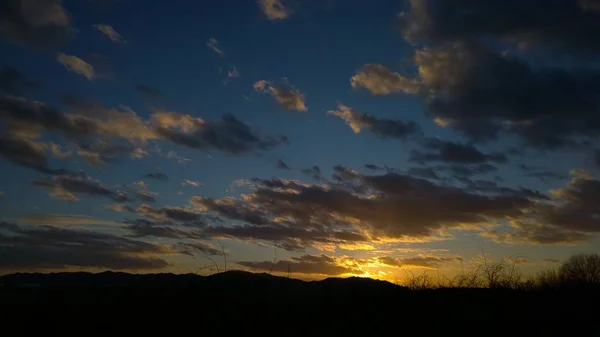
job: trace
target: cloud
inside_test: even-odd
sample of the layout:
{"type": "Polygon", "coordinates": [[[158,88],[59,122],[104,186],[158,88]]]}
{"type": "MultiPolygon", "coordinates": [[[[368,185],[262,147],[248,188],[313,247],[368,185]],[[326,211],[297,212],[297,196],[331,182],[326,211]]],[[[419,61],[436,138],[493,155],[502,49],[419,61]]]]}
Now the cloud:
{"type": "Polygon", "coordinates": [[[0,270],[25,270],[30,271],[60,269],[71,267],[82,267],[121,270],[140,270],[161,269],[170,265],[159,256],[170,252],[166,247],[154,244],[108,234],[59,228],[48,226],[23,227],[13,224],[2,222],[0,226],[4,233],[8,232],[10,235],[0,234],[0,246],[2,246],[2,259],[0,259],[0,270]]]}
{"type": "Polygon", "coordinates": [[[218,41],[214,38],[211,38],[207,40],[206,44],[208,48],[209,48],[219,55],[219,56],[224,57],[225,55],[224,51],[221,48],[218,41]]]}
{"type": "Polygon", "coordinates": [[[475,141],[493,140],[504,134],[516,134],[523,145],[540,149],[553,149],[583,146],[587,140],[595,139],[600,132],[600,106],[597,92],[600,87],[600,72],[594,63],[600,29],[600,11],[582,2],[566,0],[554,1],[543,8],[530,2],[485,0],[473,4],[467,1],[412,0],[412,7],[400,15],[400,23],[406,39],[416,45],[424,46],[416,52],[414,58],[417,68],[417,76],[405,79],[418,83],[419,91],[402,89],[403,93],[416,94],[424,101],[426,113],[440,125],[456,129],[475,141]]]}
{"type": "Polygon", "coordinates": [[[136,84],[134,87],[136,91],[137,91],[151,98],[156,99],[160,98],[164,95],[163,94],[159,89],[143,84],[136,84]]]}
{"type": "Polygon", "coordinates": [[[280,160],[278,160],[276,166],[276,168],[285,170],[289,170],[290,168],[284,161],[280,160]]]}
{"type": "Polygon", "coordinates": [[[516,0],[510,0],[499,3],[493,0],[485,0],[474,3],[467,0],[450,1],[430,0],[411,0],[410,10],[399,14],[400,24],[407,39],[412,42],[442,43],[451,40],[460,40],[481,41],[487,39],[494,39],[527,50],[543,49],[544,53],[553,53],[584,57],[600,51],[600,12],[596,0],[582,1],[561,0],[544,3],[544,8],[539,7],[537,2],[527,3],[516,0]]]}
{"type": "Polygon", "coordinates": [[[369,170],[374,171],[383,170],[384,168],[374,164],[366,164],[363,166],[369,170]]]}
{"type": "Polygon", "coordinates": [[[30,79],[24,74],[12,67],[5,66],[0,69],[0,91],[9,94],[16,95],[20,95],[25,92],[31,90],[40,88],[42,85],[41,83],[30,79]]]}
{"type": "Polygon", "coordinates": [[[140,189],[147,190],[148,188],[147,184],[143,181],[138,181],[134,183],[135,186],[140,189]]]}
{"type": "Polygon", "coordinates": [[[98,181],[81,175],[76,176],[70,175],[59,175],[40,180],[35,180],[33,185],[49,189],[52,197],[60,200],[71,201],[78,201],[80,195],[84,195],[109,198],[118,201],[124,201],[128,199],[127,195],[121,192],[111,190],[110,188],[98,181]]]}
{"type": "Polygon", "coordinates": [[[227,77],[228,79],[232,78],[236,78],[240,77],[240,74],[238,70],[234,65],[230,65],[230,67],[227,73],[227,77]]]}
{"type": "Polygon", "coordinates": [[[549,191],[553,197],[552,202],[539,204],[527,217],[516,219],[510,223],[510,227],[502,231],[492,231],[482,234],[498,241],[511,243],[548,244],[576,244],[587,240],[600,231],[600,207],[596,201],[600,196],[600,182],[587,172],[580,170],[571,170],[572,178],[565,187],[549,191]]]}
{"type": "Polygon", "coordinates": [[[65,227],[77,226],[96,225],[117,226],[121,226],[121,223],[99,219],[93,217],[76,215],[45,214],[39,214],[37,215],[31,215],[19,218],[17,222],[21,224],[38,225],[45,225],[65,227]]]}
{"type": "Polygon", "coordinates": [[[214,256],[218,255],[222,255],[221,251],[210,244],[200,241],[196,241],[191,243],[187,242],[179,243],[178,248],[180,249],[179,253],[192,256],[198,253],[204,255],[210,255],[214,256]]]}
{"type": "Polygon", "coordinates": [[[161,138],[166,139],[178,144],[193,148],[200,149],[214,148],[221,151],[231,154],[240,154],[253,152],[261,150],[267,150],[280,145],[288,143],[288,139],[284,136],[260,135],[248,125],[242,122],[232,115],[228,114],[223,116],[220,121],[210,121],[179,114],[163,112],[159,112],[153,115],[154,130],[161,138]]]}
{"type": "Polygon", "coordinates": [[[59,61],[64,67],[70,71],[77,73],[85,77],[89,80],[93,80],[96,76],[93,66],[78,57],[66,54],[59,52],[56,57],[57,61],[59,61]]]}
{"type": "Polygon", "coordinates": [[[68,41],[74,34],[75,30],[71,28],[69,15],[64,9],[60,0],[3,0],[0,4],[0,34],[9,41],[19,44],[27,45],[39,48],[48,48],[60,45],[68,41]]]}
{"type": "Polygon", "coordinates": [[[334,276],[358,272],[358,270],[349,266],[345,266],[340,263],[337,258],[324,255],[302,255],[304,256],[294,257],[284,260],[280,260],[274,263],[271,261],[240,261],[236,263],[253,270],[264,271],[270,271],[282,273],[287,273],[312,274],[334,276]]]}
{"type": "Polygon", "coordinates": [[[151,172],[153,173],[148,173],[143,175],[143,177],[160,181],[168,181],[169,179],[168,175],[164,173],[160,172],[151,172]]]}
{"type": "Polygon", "coordinates": [[[202,185],[200,182],[194,181],[193,181],[186,179],[182,184],[183,186],[190,185],[188,186],[198,187],[202,185]]]}
{"type": "Polygon", "coordinates": [[[396,258],[387,256],[376,258],[379,262],[385,265],[395,267],[409,267],[432,268],[437,268],[441,264],[451,262],[462,261],[462,258],[458,257],[450,257],[428,256],[421,256],[406,258],[396,258]]]}
{"type": "Polygon", "coordinates": [[[253,191],[237,199],[230,198],[216,199],[194,197],[190,202],[203,212],[209,212],[228,220],[240,221],[246,225],[232,227],[216,226],[206,229],[216,235],[272,242],[287,249],[296,249],[317,243],[343,243],[386,240],[432,239],[440,230],[488,224],[498,224],[506,220],[522,217],[541,200],[548,197],[534,191],[522,189],[498,188],[482,191],[449,186],[398,173],[388,173],[381,175],[366,175],[340,167],[335,167],[335,183],[310,184],[280,179],[254,179],[250,181],[253,191]]]}
{"type": "Polygon", "coordinates": [[[280,135],[262,135],[256,130],[229,114],[225,115],[218,121],[205,120],[187,115],[170,112],[156,111],[148,120],[144,120],[132,110],[126,107],[118,109],[107,109],[79,100],[68,100],[78,108],[77,113],[66,113],[41,103],[9,95],[0,95],[0,118],[7,120],[8,134],[26,134],[30,137],[41,135],[45,132],[60,132],[80,148],[79,154],[92,162],[112,161],[114,154],[128,155],[132,158],[140,158],[148,153],[135,144],[143,145],[150,140],[162,140],[197,149],[214,149],[231,154],[255,153],[288,143],[287,137],[280,135]],[[114,144],[118,139],[127,140],[129,144],[123,142],[114,144]],[[91,111],[85,107],[92,107],[91,111]]]}
{"type": "Polygon", "coordinates": [[[104,24],[95,24],[91,26],[105,35],[112,41],[116,43],[126,43],[126,41],[112,26],[104,24]]]}
{"type": "Polygon", "coordinates": [[[450,141],[446,141],[435,138],[429,138],[423,141],[423,147],[431,152],[424,153],[417,150],[411,150],[409,160],[418,162],[422,164],[433,161],[457,164],[477,164],[491,162],[503,164],[509,161],[504,153],[497,153],[485,154],[472,145],[458,143],[450,141]]]}
{"type": "Polygon", "coordinates": [[[560,173],[549,171],[537,171],[533,172],[528,172],[523,174],[524,177],[532,177],[540,179],[542,181],[546,181],[553,180],[553,181],[560,180],[566,180],[568,177],[565,175],[560,173]]]}
{"type": "Polygon", "coordinates": [[[131,144],[116,144],[103,140],[97,140],[92,143],[81,142],[77,144],[78,147],[77,154],[90,164],[94,165],[98,165],[106,163],[112,163],[117,162],[119,157],[126,156],[133,159],[139,159],[149,154],[145,150],[138,148],[131,144]]]}
{"type": "Polygon", "coordinates": [[[0,136],[0,156],[15,164],[33,169],[39,172],[52,175],[59,174],[68,174],[69,172],[64,169],[53,169],[49,167],[46,157],[46,152],[49,147],[49,144],[37,142],[26,138],[17,138],[0,136]]]}
{"type": "Polygon", "coordinates": [[[137,213],[152,219],[168,221],[174,221],[193,226],[203,226],[204,224],[199,213],[192,209],[173,206],[169,206],[160,208],[154,208],[147,204],[143,204],[136,209],[137,213]]]}
{"type": "Polygon", "coordinates": [[[145,202],[155,202],[157,197],[158,193],[145,190],[137,190],[136,193],[137,198],[145,202]]]}
{"type": "Polygon", "coordinates": [[[305,102],[304,95],[297,89],[286,81],[279,85],[274,85],[270,82],[265,80],[260,80],[255,83],[253,87],[258,92],[271,94],[282,107],[288,110],[294,110],[300,112],[304,112],[308,111],[305,102]]]}
{"type": "Polygon", "coordinates": [[[385,95],[402,92],[416,94],[419,90],[419,82],[416,80],[404,77],[398,73],[393,72],[385,66],[378,64],[365,64],[350,80],[351,86],[354,88],[364,88],[368,90],[373,94],[378,95],[385,95]]]}
{"type": "Polygon", "coordinates": [[[240,221],[247,224],[231,226],[214,225],[205,229],[206,234],[216,237],[224,237],[259,243],[264,242],[269,242],[283,249],[290,250],[300,250],[309,245],[320,243],[331,244],[348,244],[369,240],[365,236],[357,232],[323,228],[305,228],[281,221],[277,221],[270,212],[261,210],[259,206],[250,204],[233,198],[218,199],[196,196],[191,198],[190,202],[201,212],[209,212],[230,220],[240,221]]]}
{"type": "Polygon", "coordinates": [[[132,207],[126,204],[122,203],[111,203],[113,204],[105,205],[104,209],[119,213],[128,212],[134,213],[136,211],[132,207]]]}
{"type": "MultiPolygon", "coordinates": [[[[211,246],[198,240],[206,239],[206,237],[202,232],[196,229],[191,230],[187,229],[178,228],[170,224],[166,225],[143,219],[137,219],[135,220],[126,220],[125,223],[128,224],[127,229],[130,233],[128,236],[137,238],[151,237],[173,239],[192,239],[196,245],[196,250],[204,246],[204,253],[210,253],[210,255],[215,255],[219,252],[211,246]]],[[[181,242],[178,244],[188,246],[194,244],[181,242]]],[[[189,246],[188,249],[184,249],[182,253],[190,253],[189,246]]]]}
{"type": "Polygon", "coordinates": [[[381,138],[390,138],[405,139],[410,136],[415,135],[420,133],[420,128],[417,123],[411,122],[405,123],[399,120],[396,120],[384,118],[378,118],[368,114],[356,111],[342,104],[338,104],[338,110],[327,111],[330,114],[339,117],[345,121],[355,133],[359,134],[361,130],[366,130],[381,138]]]}
{"type": "Polygon", "coordinates": [[[291,13],[288,7],[285,5],[283,0],[257,0],[258,4],[260,8],[263,13],[268,19],[273,21],[287,19],[291,13]]]}

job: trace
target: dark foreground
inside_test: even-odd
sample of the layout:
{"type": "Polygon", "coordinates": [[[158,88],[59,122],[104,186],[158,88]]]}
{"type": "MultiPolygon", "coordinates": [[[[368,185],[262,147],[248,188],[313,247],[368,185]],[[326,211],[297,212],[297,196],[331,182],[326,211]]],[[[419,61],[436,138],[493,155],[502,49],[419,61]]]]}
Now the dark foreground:
{"type": "Polygon", "coordinates": [[[205,336],[246,334],[332,336],[365,334],[369,336],[390,335],[444,336],[456,334],[474,336],[600,336],[600,292],[593,289],[519,291],[496,289],[446,289],[414,291],[385,282],[359,278],[331,279],[315,282],[307,282],[261,274],[230,272],[209,276],[160,274],[148,275],[134,275],[111,272],[98,274],[76,273],[44,274],[16,274],[0,278],[0,331],[21,335],[28,331],[53,332],[82,335],[101,333],[139,335],[149,333],[175,335],[205,336]]]}

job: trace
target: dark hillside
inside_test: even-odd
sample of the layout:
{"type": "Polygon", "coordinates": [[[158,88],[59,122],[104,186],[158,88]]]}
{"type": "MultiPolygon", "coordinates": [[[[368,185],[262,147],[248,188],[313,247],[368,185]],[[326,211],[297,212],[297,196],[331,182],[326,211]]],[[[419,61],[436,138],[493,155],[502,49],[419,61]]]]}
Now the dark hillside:
{"type": "Polygon", "coordinates": [[[110,331],[118,328],[140,332],[175,331],[185,330],[189,327],[201,331],[243,330],[248,331],[290,331],[290,335],[302,331],[333,331],[337,335],[345,333],[421,331],[420,335],[435,335],[439,332],[461,331],[482,336],[515,336],[530,330],[529,336],[560,336],[559,331],[598,331],[596,306],[600,298],[598,290],[592,289],[543,291],[539,290],[465,289],[412,290],[386,282],[359,278],[331,278],[320,281],[308,282],[263,274],[232,271],[209,276],[161,274],[138,275],[108,272],[98,274],[80,273],[33,274],[14,274],[0,278],[0,294],[5,325],[22,329],[61,328],[66,316],[76,318],[68,326],[81,326],[110,331]],[[480,334],[482,328],[490,330],[480,334]]]}

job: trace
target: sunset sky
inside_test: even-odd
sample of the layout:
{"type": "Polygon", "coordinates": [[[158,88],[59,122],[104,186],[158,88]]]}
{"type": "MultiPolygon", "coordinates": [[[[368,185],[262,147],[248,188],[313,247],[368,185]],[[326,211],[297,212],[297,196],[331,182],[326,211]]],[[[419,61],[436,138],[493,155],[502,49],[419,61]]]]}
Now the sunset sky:
{"type": "Polygon", "coordinates": [[[511,258],[526,274],[552,267],[572,254],[600,250],[600,142],[600,0],[447,0],[270,0],[174,1],[146,0],[4,0],[0,6],[0,273],[67,270],[189,273],[216,262],[218,267],[272,273],[308,279],[356,275],[396,280],[410,272],[437,271],[449,276],[477,264],[482,253],[491,259],[511,258]]]}

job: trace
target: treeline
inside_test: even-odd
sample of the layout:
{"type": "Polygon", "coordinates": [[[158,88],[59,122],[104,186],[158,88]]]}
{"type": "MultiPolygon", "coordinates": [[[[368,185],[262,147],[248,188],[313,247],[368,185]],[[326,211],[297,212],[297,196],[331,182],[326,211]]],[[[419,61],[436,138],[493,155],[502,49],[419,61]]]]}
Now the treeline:
{"type": "Polygon", "coordinates": [[[525,277],[518,269],[518,260],[507,258],[495,263],[484,258],[482,262],[472,271],[463,272],[452,278],[437,276],[433,276],[429,273],[425,272],[421,274],[408,274],[406,279],[399,284],[415,290],[442,288],[500,288],[530,290],[541,289],[557,289],[595,287],[600,287],[600,254],[578,254],[572,256],[558,267],[540,272],[531,277],[525,277]]]}

